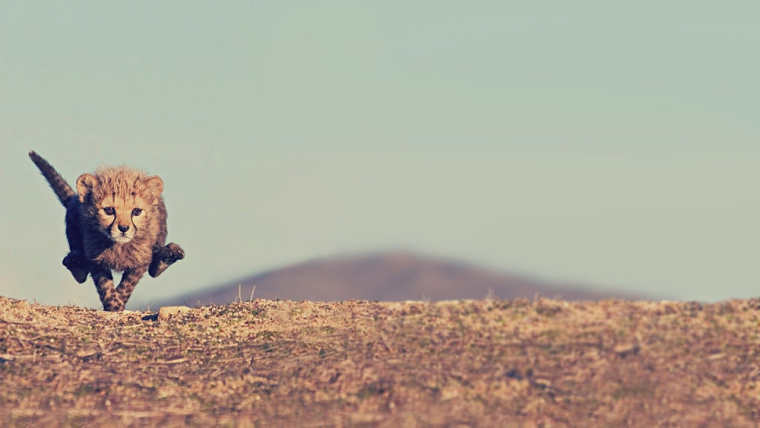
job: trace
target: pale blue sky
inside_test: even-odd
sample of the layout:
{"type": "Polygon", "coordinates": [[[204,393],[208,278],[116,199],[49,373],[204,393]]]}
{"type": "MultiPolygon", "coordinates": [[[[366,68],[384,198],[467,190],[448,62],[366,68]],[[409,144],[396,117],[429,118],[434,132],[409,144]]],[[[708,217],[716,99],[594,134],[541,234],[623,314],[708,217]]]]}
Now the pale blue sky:
{"type": "Polygon", "coordinates": [[[66,251],[62,209],[25,153],[32,148],[44,156],[70,181],[101,164],[127,164],[164,176],[170,235],[189,255],[159,279],[145,278],[132,299],[142,302],[170,296],[308,258],[355,251],[402,248],[460,258],[497,269],[691,299],[712,300],[760,295],[756,269],[760,211],[759,85],[760,4],[753,2],[579,2],[421,1],[227,2],[1,2],[0,7],[0,177],[4,185],[0,254],[0,294],[54,304],[99,305],[92,285],[78,286],[59,263],[66,251]]]}

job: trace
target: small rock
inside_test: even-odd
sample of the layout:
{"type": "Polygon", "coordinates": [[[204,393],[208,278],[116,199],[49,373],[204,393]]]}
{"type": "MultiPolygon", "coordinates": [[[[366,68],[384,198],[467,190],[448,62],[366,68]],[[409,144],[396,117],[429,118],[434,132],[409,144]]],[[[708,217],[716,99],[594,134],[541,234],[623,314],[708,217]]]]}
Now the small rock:
{"type": "Polygon", "coordinates": [[[459,397],[460,393],[456,387],[452,386],[453,387],[445,387],[441,392],[441,401],[446,401],[459,397]]]}
{"type": "Polygon", "coordinates": [[[192,308],[185,306],[166,306],[159,309],[158,318],[160,320],[167,320],[174,316],[182,313],[186,313],[192,310],[192,308]]]}
{"type": "Polygon", "coordinates": [[[625,357],[632,354],[637,354],[641,347],[637,344],[622,344],[615,347],[614,350],[615,353],[622,357],[625,357]]]}
{"type": "Polygon", "coordinates": [[[97,355],[98,351],[95,349],[84,349],[86,350],[81,350],[76,353],[77,357],[85,359],[93,356],[97,355]]]}

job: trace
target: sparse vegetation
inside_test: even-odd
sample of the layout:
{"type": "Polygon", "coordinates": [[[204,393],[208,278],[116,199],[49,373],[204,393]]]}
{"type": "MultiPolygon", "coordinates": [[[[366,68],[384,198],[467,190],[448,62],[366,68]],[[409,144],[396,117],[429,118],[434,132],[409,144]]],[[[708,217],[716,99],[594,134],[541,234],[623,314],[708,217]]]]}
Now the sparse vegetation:
{"type": "Polygon", "coordinates": [[[708,304],[663,302],[519,300],[383,303],[352,301],[331,303],[258,300],[179,312],[167,320],[146,312],[109,313],[74,307],[50,307],[0,297],[0,424],[6,426],[157,425],[168,426],[251,425],[361,426],[467,425],[471,426],[550,425],[636,426],[661,425],[756,426],[760,421],[760,299],[708,304]]]}

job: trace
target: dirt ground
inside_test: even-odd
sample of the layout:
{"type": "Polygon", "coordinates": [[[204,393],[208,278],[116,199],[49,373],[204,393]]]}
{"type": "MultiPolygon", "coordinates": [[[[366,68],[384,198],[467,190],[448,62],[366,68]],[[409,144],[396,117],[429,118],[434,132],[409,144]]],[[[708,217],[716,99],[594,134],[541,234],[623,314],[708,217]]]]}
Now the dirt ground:
{"type": "Polygon", "coordinates": [[[609,301],[572,303],[547,299],[393,303],[354,301],[332,303],[260,300],[199,308],[164,317],[150,312],[107,313],[83,308],[45,306],[0,297],[0,423],[4,426],[99,426],[103,425],[224,426],[759,426],[760,422],[760,298],[705,305],[694,303],[609,301]]]}

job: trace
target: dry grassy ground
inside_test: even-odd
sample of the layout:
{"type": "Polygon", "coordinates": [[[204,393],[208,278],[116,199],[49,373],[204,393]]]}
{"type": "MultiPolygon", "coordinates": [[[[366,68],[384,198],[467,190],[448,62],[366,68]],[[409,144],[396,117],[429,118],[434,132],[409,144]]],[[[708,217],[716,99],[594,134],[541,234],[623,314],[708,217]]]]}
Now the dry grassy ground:
{"type": "Polygon", "coordinates": [[[140,312],[113,314],[73,307],[49,307],[0,297],[0,424],[5,426],[178,425],[418,426],[439,425],[501,426],[697,426],[756,426],[760,421],[760,299],[714,304],[606,301],[579,303],[545,300],[383,303],[357,302],[324,303],[258,300],[226,306],[204,307],[163,320],[140,312]]]}

